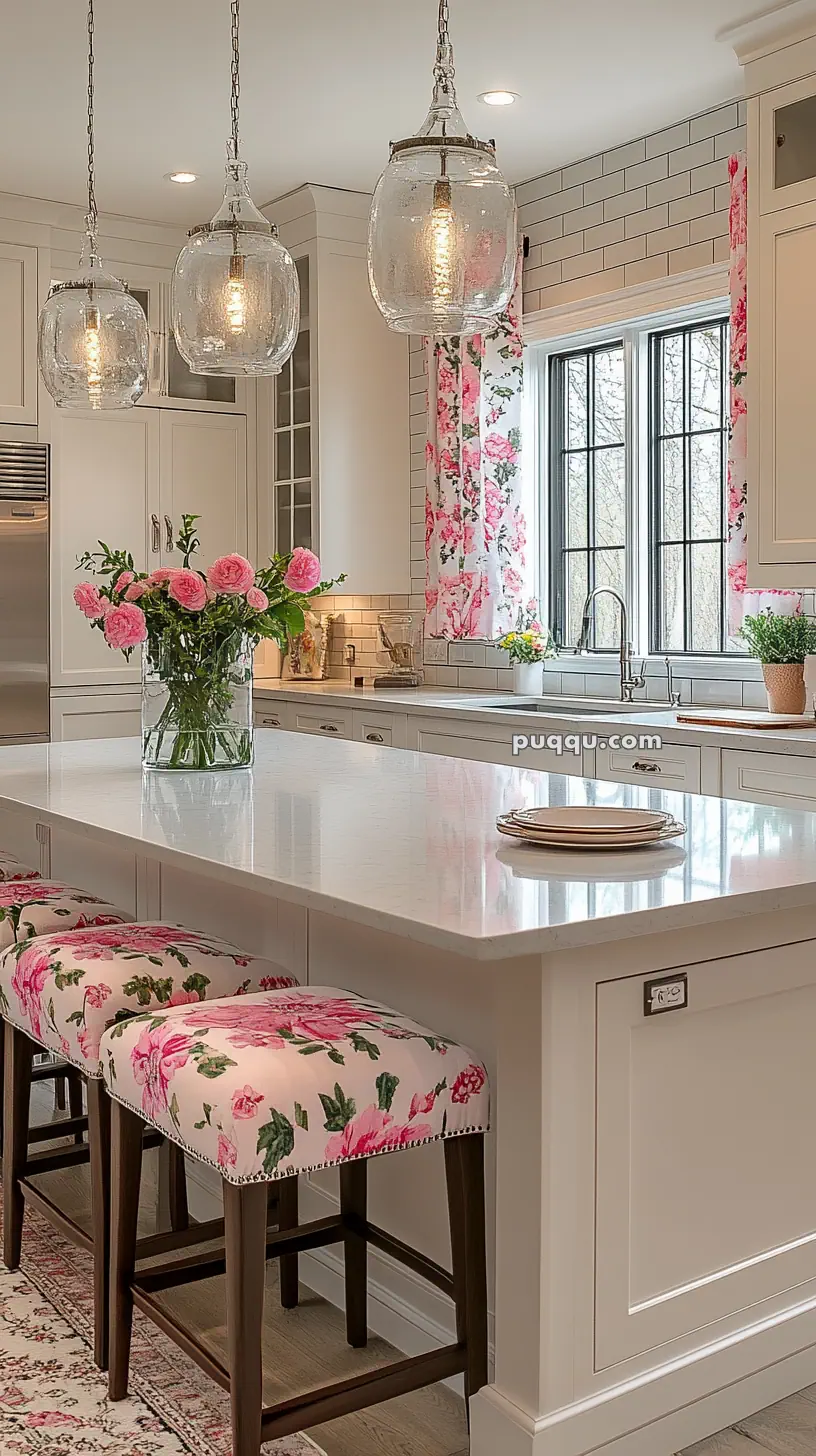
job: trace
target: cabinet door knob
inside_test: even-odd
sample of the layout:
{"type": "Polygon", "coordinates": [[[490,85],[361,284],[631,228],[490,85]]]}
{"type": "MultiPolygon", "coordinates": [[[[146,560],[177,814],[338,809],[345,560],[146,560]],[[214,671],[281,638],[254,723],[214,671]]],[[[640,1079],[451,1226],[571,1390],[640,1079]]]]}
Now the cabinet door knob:
{"type": "Polygon", "coordinates": [[[371,732],[366,735],[366,741],[373,743],[384,744],[384,739],[382,734],[375,732],[371,732]]]}
{"type": "Polygon", "coordinates": [[[151,547],[153,554],[159,554],[161,547],[161,531],[159,519],[156,513],[152,513],[151,518],[152,536],[151,547]]]}
{"type": "Polygon", "coordinates": [[[657,763],[646,761],[635,761],[632,766],[633,770],[644,773],[659,774],[663,771],[657,763]]]}
{"type": "Polygon", "coordinates": [[[174,545],[174,533],[172,519],[165,513],[164,522],[165,520],[166,546],[166,551],[172,552],[174,545]]]}
{"type": "Polygon", "coordinates": [[[331,723],[328,723],[320,725],[320,731],[331,733],[336,733],[339,731],[337,725],[331,723]]]}

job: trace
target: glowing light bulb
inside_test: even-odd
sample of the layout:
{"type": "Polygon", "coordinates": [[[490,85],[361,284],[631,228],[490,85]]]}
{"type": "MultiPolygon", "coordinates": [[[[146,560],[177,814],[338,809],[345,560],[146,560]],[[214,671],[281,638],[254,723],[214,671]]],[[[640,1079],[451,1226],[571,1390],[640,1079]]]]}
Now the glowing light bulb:
{"type": "Polygon", "coordinates": [[[435,183],[430,228],[432,292],[434,302],[449,304],[453,294],[453,281],[456,223],[451,201],[451,186],[447,178],[442,177],[435,183]]]}
{"type": "Polygon", "coordinates": [[[229,329],[234,334],[243,334],[246,323],[246,302],[245,261],[242,255],[236,253],[230,258],[229,275],[226,298],[226,312],[229,329]]]}
{"type": "Polygon", "coordinates": [[[102,355],[100,333],[100,319],[98,307],[90,303],[85,311],[85,362],[88,398],[92,408],[98,408],[101,400],[102,370],[102,355]]]}

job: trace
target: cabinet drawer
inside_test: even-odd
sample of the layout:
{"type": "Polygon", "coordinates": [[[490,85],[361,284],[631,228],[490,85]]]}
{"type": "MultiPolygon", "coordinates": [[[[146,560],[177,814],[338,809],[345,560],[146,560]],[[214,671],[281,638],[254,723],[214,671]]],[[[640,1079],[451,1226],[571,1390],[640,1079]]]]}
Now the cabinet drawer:
{"type": "Polygon", "coordinates": [[[722,797],[812,811],[816,808],[816,758],[735,750],[722,750],[722,797]]]}
{"type": "Polygon", "coordinates": [[[385,714],[376,712],[370,713],[363,710],[353,710],[353,736],[356,741],[366,742],[376,746],[406,747],[407,738],[407,714],[385,714]]]}
{"type": "Polygon", "coordinates": [[[352,734],[352,713],[332,711],[329,707],[323,710],[293,704],[292,709],[292,717],[291,726],[295,731],[316,734],[334,738],[350,738],[352,734]]]}
{"type": "Polygon", "coordinates": [[[675,789],[699,794],[701,786],[701,751],[699,747],[663,743],[661,750],[647,750],[597,749],[595,775],[597,779],[648,785],[663,789],[675,789]]]}
{"type": "Polygon", "coordinates": [[[265,705],[256,705],[254,709],[254,723],[256,727],[284,729],[289,728],[292,714],[292,705],[284,703],[280,704],[270,703],[265,705]]]}
{"type": "Polygon", "coordinates": [[[583,770],[583,755],[569,752],[559,753],[554,749],[525,749],[513,754],[513,729],[509,724],[507,730],[486,724],[466,723],[459,720],[436,718],[423,719],[411,717],[409,724],[408,747],[420,751],[522,768],[532,768],[540,771],[562,775],[582,776],[583,770]]]}

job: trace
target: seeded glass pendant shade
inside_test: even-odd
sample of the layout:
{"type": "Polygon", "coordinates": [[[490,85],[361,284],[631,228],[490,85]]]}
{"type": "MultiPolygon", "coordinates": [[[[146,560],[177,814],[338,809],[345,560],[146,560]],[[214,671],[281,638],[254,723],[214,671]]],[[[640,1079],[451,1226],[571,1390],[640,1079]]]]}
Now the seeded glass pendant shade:
{"type": "Polygon", "coordinates": [[[369,223],[368,260],[371,291],[383,316],[394,331],[435,336],[470,335],[484,331],[506,307],[513,293],[517,255],[517,222],[513,195],[496,163],[494,143],[478,141],[468,133],[456,101],[452,47],[448,35],[447,0],[440,0],[439,31],[433,100],[424,125],[416,136],[392,144],[390,159],[374,191],[369,223]]]}
{"type": "Polygon", "coordinates": [[[80,261],[78,279],[53,286],[40,313],[38,331],[38,361],[43,382],[59,408],[110,410],[133,407],[147,387],[149,340],[146,314],[121,281],[104,271],[98,252],[94,165],[93,0],[89,3],[88,17],[89,63],[88,106],[88,208],[85,243],[80,261]]]}
{"type": "Polygon", "coordinates": [[[172,285],[171,310],[172,325],[179,352],[195,374],[237,377],[278,374],[292,353],[298,333],[300,308],[299,283],[293,258],[277,239],[276,231],[255,206],[248,190],[246,164],[241,160],[239,145],[239,0],[232,0],[232,134],[227,147],[226,187],[222,205],[211,223],[193,229],[176,263],[172,285]]]}

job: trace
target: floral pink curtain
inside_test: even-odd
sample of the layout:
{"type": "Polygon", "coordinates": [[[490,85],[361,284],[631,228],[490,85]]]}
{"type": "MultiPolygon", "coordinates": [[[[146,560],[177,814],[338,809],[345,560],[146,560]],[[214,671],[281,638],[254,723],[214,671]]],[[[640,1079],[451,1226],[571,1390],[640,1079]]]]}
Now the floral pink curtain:
{"type": "Polygon", "coordinates": [[[747,557],[746,507],[747,495],[747,409],[746,398],[747,356],[747,173],[745,155],[733,155],[729,161],[731,188],[729,229],[730,233],[730,434],[728,472],[728,531],[727,560],[729,636],[737,639],[745,614],[752,614],[771,606],[777,614],[793,613],[801,608],[801,594],[795,591],[749,590],[746,585],[747,557]]]}
{"type": "Polygon", "coordinates": [[[426,341],[428,380],[428,439],[426,449],[426,637],[494,640],[514,627],[525,592],[525,521],[521,501],[521,418],[523,383],[521,324],[521,260],[520,256],[514,299],[489,333],[467,339],[447,338],[426,341]]]}

